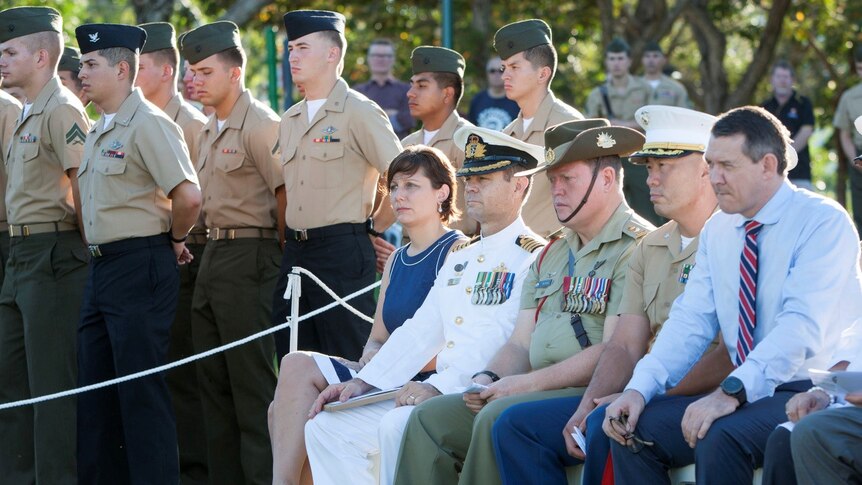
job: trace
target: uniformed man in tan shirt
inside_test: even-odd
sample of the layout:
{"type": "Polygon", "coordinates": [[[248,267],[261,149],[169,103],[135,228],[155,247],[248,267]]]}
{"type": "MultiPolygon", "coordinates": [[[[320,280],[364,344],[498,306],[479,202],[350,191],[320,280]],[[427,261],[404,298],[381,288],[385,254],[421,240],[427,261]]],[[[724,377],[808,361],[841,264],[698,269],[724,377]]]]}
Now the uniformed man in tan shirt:
{"type": "MultiPolygon", "coordinates": [[[[839,139],[842,149],[850,161],[847,169],[850,187],[851,203],[853,210],[853,218],[858,232],[862,232],[862,163],[851,161],[862,153],[862,134],[854,128],[854,122],[862,113],[862,81],[851,88],[847,89],[841,96],[833,118],[833,125],[838,131],[839,139]]],[[[862,77],[862,44],[855,46],[853,53],[853,69],[858,77],[862,77]]]]}
{"type": "MultiPolygon", "coordinates": [[[[189,262],[191,257],[184,242],[199,213],[201,197],[197,179],[179,127],[134,87],[139,53],[147,33],[138,27],[114,24],[86,24],[75,29],[82,56],[81,76],[86,94],[105,112],[88,133],[78,177],[81,186],[82,216],[92,261],[82,306],[78,337],[79,384],[85,385],[155,367],[166,362],[179,285],[178,265],[189,262]]],[[[80,483],[179,483],[176,432],[169,394],[163,375],[157,374],[79,395],[78,432],[78,471],[80,483]]]]}
{"type": "MultiPolygon", "coordinates": [[[[414,49],[411,56],[413,75],[410,80],[410,89],[407,94],[411,117],[421,121],[423,127],[400,141],[403,146],[422,144],[439,149],[447,156],[457,170],[463,166],[464,158],[464,149],[455,145],[453,137],[455,131],[459,128],[474,125],[458,115],[457,108],[463,92],[464,59],[458,52],[441,47],[421,46],[414,49]]],[[[462,218],[451,226],[470,236],[478,233],[476,222],[466,214],[463,181],[459,179],[456,203],[462,218]]]]}
{"type": "Polygon", "coordinates": [[[686,88],[680,83],[663,72],[667,59],[659,44],[653,41],[647,43],[644,49],[642,57],[642,64],[644,69],[643,80],[651,87],[651,94],[648,100],[649,104],[673,106],[688,108],[690,104],[686,88]]]}
{"type": "MultiPolygon", "coordinates": [[[[181,128],[193,165],[197,164],[197,139],[207,119],[202,112],[184,100],[178,91],[179,55],[174,27],[165,21],[138,25],[147,32],[147,38],[139,59],[139,67],[135,83],[145,98],[159,108],[181,128]]],[[[195,366],[185,365],[171,370],[166,377],[171,394],[177,425],[181,482],[206,482],[207,476],[206,443],[198,380],[195,366]]],[[[171,362],[194,354],[191,323],[191,307],[195,281],[206,242],[206,227],[200,217],[186,240],[186,246],[193,257],[192,261],[180,267],[180,287],[176,314],[171,330],[171,340],[168,357],[171,362]]]]}
{"type": "MultiPolygon", "coordinates": [[[[0,286],[5,276],[5,267],[9,252],[9,236],[5,202],[5,195],[7,180],[5,162],[5,148],[10,142],[13,132],[21,113],[21,104],[12,96],[0,89],[0,286]]],[[[2,76],[0,76],[0,87],[2,87],[2,76]]]]}
{"type": "MultiPolygon", "coordinates": [[[[75,340],[88,258],[79,227],[80,202],[76,177],[82,154],[88,123],[80,101],[62,86],[56,72],[62,48],[62,18],[55,9],[43,7],[20,7],[0,11],[0,69],[6,86],[20,90],[24,99],[23,113],[5,146],[5,212],[10,238],[10,250],[3,287],[0,291],[0,401],[7,402],[58,392],[76,387],[75,340]]],[[[75,399],[64,399],[5,411],[0,422],[0,436],[9,437],[0,441],[0,476],[9,483],[75,483],[75,399]]]]}
{"type": "Polygon", "coordinates": [[[622,195],[620,157],[642,147],[644,138],[638,131],[624,127],[612,127],[605,119],[587,119],[567,122],[550,128],[545,134],[545,161],[536,168],[518,173],[525,175],[544,172],[550,183],[557,218],[564,226],[556,240],[549,243],[538,256],[528,272],[521,295],[519,312],[512,335],[483,370],[473,375],[473,382],[487,386],[482,392],[449,395],[426,401],[413,410],[405,432],[395,483],[461,484],[500,484],[490,431],[500,414],[515,404],[552,398],[581,395],[589,382],[601,349],[615,327],[629,258],[637,242],[654,228],[628,207],[622,195]]]}
{"type": "MultiPolygon", "coordinates": [[[[542,146],[544,142],[544,133],[547,128],[566,121],[584,119],[579,111],[556,98],[549,87],[557,67],[557,54],[552,42],[552,33],[547,23],[537,18],[505,25],[495,33],[494,46],[503,61],[503,78],[506,97],[518,103],[521,111],[516,119],[503,129],[504,133],[531,144],[542,146]]],[[[548,181],[545,175],[532,178],[531,195],[523,209],[524,220],[533,231],[545,237],[558,229],[560,224],[555,215],[548,181]]]]}
{"type": "MultiPolygon", "coordinates": [[[[684,108],[650,105],[637,110],[636,119],[647,134],[642,148],[631,157],[632,162],[647,165],[649,173],[648,183],[657,212],[671,221],[645,236],[634,250],[627,264],[625,284],[617,311],[618,321],[598,360],[595,371],[583,396],[519,405],[495,426],[495,448],[503,459],[497,463],[507,483],[536,484],[539,476],[546,483],[565,481],[565,467],[584,462],[583,483],[601,483],[611,442],[603,431],[604,409],[598,409],[595,400],[610,402],[622,389],[638,361],[646,354],[669,314],[673,302],[683,291],[695,264],[699,235],[706,221],[716,210],[717,200],[710,184],[709,169],[702,155],[716,117],[684,108]],[[575,426],[584,432],[588,453],[585,457],[572,435],[575,426]],[[537,459],[529,461],[520,459],[527,451],[537,459]]],[[[725,347],[716,343],[713,347],[677,386],[668,392],[674,395],[696,395],[714,390],[733,368],[725,347]]]]}
{"type": "MultiPolygon", "coordinates": [[[[274,294],[273,324],[286,322],[289,306],[283,297],[288,274],[293,266],[300,266],[312,272],[339,295],[346,295],[373,284],[375,276],[375,256],[371,241],[395,221],[391,205],[376,198],[381,175],[402,149],[385,114],[377,105],[353,90],[340,77],[346,45],[343,14],[325,11],[301,10],[286,13],[284,19],[288,40],[288,57],[293,80],[306,96],[282,116],[279,138],[282,167],[287,195],[285,252],[281,265],[281,275],[274,294]]],[[[359,358],[371,326],[340,306],[303,322],[298,336],[299,348],[355,360],[359,358]]],[[[331,302],[332,298],[318,286],[303,278],[300,312],[306,314],[331,302]]],[[[374,294],[368,292],[350,301],[352,306],[367,315],[374,313],[374,294]]],[[[285,333],[276,337],[279,355],[285,354],[289,348],[285,333]]]]}
{"type": "MultiPolygon", "coordinates": [[[[587,98],[586,109],[588,116],[608,118],[613,125],[630,127],[641,130],[634,118],[635,111],[648,103],[652,88],[644,80],[630,74],[631,59],[629,45],[622,38],[616,38],[605,48],[606,81],[592,90],[587,98]]],[[[649,198],[649,191],[645,183],[647,174],[644,167],[635,165],[624,159],[623,164],[624,173],[623,188],[627,203],[640,215],[657,225],[663,224],[666,220],[656,214],[649,198]]]]}
{"type": "MultiPolygon", "coordinates": [[[[192,324],[195,349],[200,352],[241,339],[270,327],[272,295],[278,275],[281,256],[280,237],[284,228],[285,194],[278,152],[279,117],[265,105],[252,97],[244,84],[246,57],[236,24],[224,21],[202,26],[185,35],[182,46],[183,55],[189,61],[201,103],[216,109],[200,136],[197,163],[203,198],[202,212],[209,234],[196,284],[192,308],[192,324]]],[[[267,410],[275,390],[276,376],[274,366],[275,346],[273,336],[267,336],[197,363],[206,431],[210,484],[272,484],[272,455],[267,427],[267,410]]]]}
{"type": "Polygon", "coordinates": [[[80,53],[76,48],[69,46],[65,46],[58,65],[58,76],[63,86],[70,90],[80,99],[82,104],[86,107],[90,102],[84,93],[82,83],[78,76],[80,68],[80,53]]]}

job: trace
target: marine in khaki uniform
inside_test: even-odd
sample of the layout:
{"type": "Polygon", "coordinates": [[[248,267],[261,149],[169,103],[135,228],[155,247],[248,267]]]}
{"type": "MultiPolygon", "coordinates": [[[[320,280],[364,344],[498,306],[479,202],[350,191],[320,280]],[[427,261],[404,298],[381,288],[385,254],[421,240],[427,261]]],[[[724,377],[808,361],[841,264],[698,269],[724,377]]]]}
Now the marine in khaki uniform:
{"type": "Polygon", "coordinates": [[[491,430],[499,415],[512,405],[551,398],[581,395],[589,381],[604,342],[608,340],[616,323],[629,258],[637,242],[654,228],[628,208],[623,198],[620,181],[620,156],[642,147],[644,137],[632,128],[612,127],[605,119],[585,119],[556,125],[545,132],[545,163],[522,174],[545,172],[550,182],[558,218],[565,226],[558,239],[549,243],[530,268],[525,281],[515,331],[486,367],[473,375],[473,382],[489,387],[480,392],[445,396],[422,403],[413,412],[407,424],[395,484],[428,483],[500,484],[492,443],[491,430]]]}
{"type": "Polygon", "coordinates": [[[648,101],[650,105],[664,105],[688,108],[690,104],[686,88],[679,82],[663,73],[667,60],[659,44],[653,41],[646,44],[642,57],[642,62],[644,69],[643,80],[651,87],[651,94],[648,101]]]}
{"type": "MultiPolygon", "coordinates": [[[[92,261],[83,301],[78,335],[79,385],[85,385],[165,364],[179,288],[178,264],[187,264],[192,258],[183,242],[198,216],[201,200],[197,179],[179,127],[134,87],[139,52],[147,35],[140,27],[114,24],[88,24],[76,27],[76,37],[82,53],[81,77],[87,96],[105,112],[88,133],[78,177],[81,186],[82,216],[92,261]]],[[[156,374],[78,396],[78,471],[80,483],[179,483],[176,431],[169,393],[163,375],[156,374]]]]}
{"type": "MultiPolygon", "coordinates": [[[[862,113],[862,81],[844,92],[841,96],[833,118],[833,126],[838,130],[840,146],[850,160],[862,154],[862,134],[854,129],[854,122],[862,113]]],[[[862,164],[857,163],[851,163],[847,170],[850,181],[851,204],[853,209],[853,218],[858,232],[862,233],[862,164]]],[[[857,45],[853,51],[854,66],[857,76],[862,77],[862,45],[857,45]]]]}
{"type": "MultiPolygon", "coordinates": [[[[5,163],[6,147],[10,142],[13,132],[21,113],[21,104],[13,97],[4,91],[0,89],[0,286],[5,276],[5,267],[9,252],[9,236],[5,202],[5,195],[7,180],[5,163]]],[[[0,77],[0,86],[2,86],[2,77],[0,77]]]]}
{"type": "Polygon", "coordinates": [[[79,99],[86,108],[90,102],[83,90],[82,82],[78,77],[80,66],[80,52],[76,48],[69,46],[65,46],[58,65],[58,76],[63,86],[73,92],[79,99]]]}
{"type": "MultiPolygon", "coordinates": [[[[88,123],[79,100],[62,87],[56,71],[62,48],[62,18],[55,9],[42,7],[20,7],[0,11],[0,69],[6,87],[20,90],[25,100],[24,111],[5,143],[5,218],[9,226],[10,248],[0,299],[0,401],[9,402],[57,392],[76,387],[75,343],[79,309],[85,281],[88,256],[79,229],[80,201],[75,177],[81,159],[88,123]]],[[[75,483],[75,399],[64,399],[4,411],[0,417],[0,435],[10,438],[0,441],[0,476],[8,483],[75,483]]]]}
{"type": "MultiPolygon", "coordinates": [[[[170,23],[157,22],[139,25],[148,35],[141,52],[135,84],[146,99],[160,109],[181,128],[193,165],[197,163],[199,135],[207,119],[200,111],[182,99],[177,89],[177,79],[179,71],[179,52],[174,28],[170,23]]],[[[171,394],[177,425],[181,481],[184,485],[207,482],[206,442],[198,381],[195,366],[185,365],[171,370],[166,377],[171,394]]],[[[194,354],[191,323],[191,309],[194,286],[206,242],[206,229],[201,216],[185,242],[193,260],[180,267],[180,286],[176,314],[171,329],[171,340],[168,356],[169,361],[175,361],[194,354]]]]}
{"type": "MultiPolygon", "coordinates": [[[[536,18],[505,25],[495,33],[494,46],[503,61],[503,80],[507,98],[516,101],[520,109],[518,117],[503,129],[503,133],[531,144],[541,146],[544,142],[544,133],[547,128],[567,121],[584,119],[579,111],[556,98],[549,87],[557,68],[557,54],[552,42],[552,33],[547,23],[536,18]]],[[[550,185],[546,177],[540,176],[532,178],[531,196],[523,209],[524,220],[531,229],[544,237],[559,229],[560,224],[555,215],[550,190],[550,185]]]]}
{"type": "MultiPolygon", "coordinates": [[[[306,425],[306,446],[315,481],[322,483],[345,483],[369,485],[378,483],[371,460],[379,454],[379,484],[392,483],[404,426],[413,407],[427,400],[434,401],[439,394],[457,396],[476,371],[482,369],[509,337],[515,324],[519,297],[527,270],[545,241],[530,231],[520,216],[520,210],[527,196],[528,178],[514,175],[519,171],[535,167],[542,157],[543,149],[489,129],[469,127],[455,132],[456,144],[465,147],[465,164],[457,174],[465,180],[465,190],[470,201],[467,208],[481,225],[483,232],[470,243],[463,243],[450,253],[425,301],[412,317],[396,330],[354,379],[324,389],[315,403],[314,411],[319,411],[324,403],[366,392],[374,387],[385,389],[403,386],[395,399],[354,409],[316,414],[306,425]],[[436,356],[436,373],[421,382],[407,382],[436,356]]],[[[414,483],[426,483],[428,476],[414,483]]]]}
{"type": "MultiPolygon", "coordinates": [[[[202,103],[215,109],[201,136],[197,166],[203,198],[202,212],[209,234],[195,287],[192,309],[192,327],[195,350],[201,352],[270,328],[272,293],[278,276],[281,253],[278,228],[284,227],[285,195],[278,153],[279,117],[265,105],[252,97],[244,84],[246,56],[241,44],[238,27],[232,22],[215,22],[193,30],[183,37],[182,52],[189,62],[202,103]]],[[[272,484],[272,455],[267,427],[267,410],[275,390],[276,376],[274,367],[275,343],[270,335],[197,363],[206,432],[210,480],[211,484],[272,484]]]]}
{"type": "MultiPolygon", "coordinates": [[[[371,240],[395,221],[392,206],[376,197],[380,177],[402,149],[384,112],[374,103],[348,87],[340,77],[346,45],[343,14],[325,11],[301,10],[286,13],[284,19],[288,40],[289,62],[294,82],[304,90],[305,98],[286,111],[281,120],[279,140],[287,200],[285,248],[280,277],[273,296],[273,324],[286,322],[289,306],[283,295],[292,266],[300,266],[312,272],[339,295],[346,295],[374,283],[376,264],[371,240]]],[[[305,321],[298,332],[299,348],[357,361],[372,325],[340,307],[305,321]]],[[[301,314],[306,314],[331,302],[332,298],[317,285],[304,279],[299,305],[301,314]]],[[[369,292],[351,300],[351,305],[368,316],[374,312],[374,295],[369,292]]],[[[279,359],[290,349],[285,332],[276,336],[279,359]]]]}
{"type": "MultiPolygon", "coordinates": [[[[591,91],[587,99],[586,108],[587,116],[608,118],[613,125],[624,126],[641,129],[634,118],[635,111],[649,102],[651,87],[643,79],[631,75],[629,71],[631,63],[629,46],[623,39],[615,38],[606,48],[605,53],[606,81],[591,91]]],[[[623,163],[624,174],[623,189],[628,204],[640,215],[655,224],[662,224],[666,221],[655,213],[649,197],[649,191],[645,183],[647,174],[644,167],[635,165],[624,158],[623,163]]]]}
{"type": "MultiPolygon", "coordinates": [[[[410,83],[411,87],[407,94],[411,117],[422,121],[422,128],[401,140],[403,146],[422,144],[439,149],[447,156],[457,170],[462,168],[464,160],[464,148],[456,146],[453,137],[456,130],[473,124],[458,115],[457,108],[463,92],[464,59],[458,52],[441,47],[421,46],[414,49],[411,56],[413,72],[410,83]]],[[[462,218],[451,226],[472,237],[477,231],[477,223],[467,215],[464,194],[463,181],[459,181],[456,203],[462,218]]]]}
{"type": "MultiPolygon", "coordinates": [[[[566,482],[565,467],[584,462],[582,483],[601,483],[610,444],[601,427],[604,416],[604,409],[596,409],[595,398],[607,402],[612,394],[621,391],[636,362],[647,352],[670,311],[672,303],[682,293],[694,267],[699,235],[704,223],[715,212],[717,201],[709,181],[709,169],[702,156],[716,117],[682,108],[659,106],[646,106],[637,111],[636,119],[646,131],[646,143],[631,159],[635,163],[647,164],[649,171],[648,182],[658,213],[673,220],[644,237],[634,250],[629,260],[625,283],[618,308],[619,320],[609,342],[605,345],[583,398],[574,397],[526,403],[513,407],[498,420],[494,429],[494,448],[499,458],[498,467],[505,483],[532,484],[566,482]],[[577,426],[585,435],[587,452],[586,457],[571,434],[577,426]],[[522,460],[522,456],[534,456],[534,460],[522,460]]],[[[713,346],[716,350],[707,354],[670,393],[693,395],[713,389],[733,368],[724,348],[713,346]]]]}

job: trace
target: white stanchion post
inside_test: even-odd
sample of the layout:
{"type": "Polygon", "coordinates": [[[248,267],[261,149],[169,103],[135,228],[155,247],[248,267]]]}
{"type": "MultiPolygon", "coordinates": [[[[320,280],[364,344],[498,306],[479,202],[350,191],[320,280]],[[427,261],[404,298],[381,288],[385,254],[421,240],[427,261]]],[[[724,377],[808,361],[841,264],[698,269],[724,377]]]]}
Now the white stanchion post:
{"type": "Polygon", "coordinates": [[[293,267],[291,272],[288,276],[288,279],[284,296],[285,299],[290,299],[291,305],[289,318],[290,338],[290,352],[295,352],[298,347],[299,304],[301,293],[301,279],[298,267],[293,267]]]}

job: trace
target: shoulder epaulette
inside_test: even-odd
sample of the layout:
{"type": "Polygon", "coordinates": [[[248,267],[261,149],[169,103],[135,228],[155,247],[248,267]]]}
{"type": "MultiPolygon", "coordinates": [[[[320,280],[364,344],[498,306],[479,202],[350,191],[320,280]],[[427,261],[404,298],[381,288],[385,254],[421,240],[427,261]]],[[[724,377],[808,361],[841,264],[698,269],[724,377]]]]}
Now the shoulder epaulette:
{"type": "Polygon", "coordinates": [[[652,225],[645,221],[641,221],[635,218],[631,218],[626,224],[625,228],[625,232],[637,239],[641,239],[642,238],[651,232],[655,228],[652,225]]]}
{"type": "Polygon", "coordinates": [[[520,247],[531,253],[535,252],[545,246],[546,242],[543,240],[535,238],[529,235],[520,235],[516,240],[516,244],[520,247]]]}
{"type": "Polygon", "coordinates": [[[472,238],[468,240],[459,241],[453,244],[451,248],[450,252],[454,252],[459,251],[473,244],[479,240],[482,236],[477,235],[472,238]]]}
{"type": "Polygon", "coordinates": [[[551,233],[547,238],[548,241],[552,241],[563,237],[564,235],[564,227],[560,227],[559,229],[551,233]]]}

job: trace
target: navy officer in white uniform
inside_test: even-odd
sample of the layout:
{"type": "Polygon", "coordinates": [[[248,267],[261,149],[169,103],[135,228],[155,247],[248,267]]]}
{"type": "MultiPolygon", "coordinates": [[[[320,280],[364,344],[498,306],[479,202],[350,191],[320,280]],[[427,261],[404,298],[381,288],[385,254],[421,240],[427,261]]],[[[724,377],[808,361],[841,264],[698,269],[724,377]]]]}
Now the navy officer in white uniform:
{"type": "Polygon", "coordinates": [[[472,375],[485,367],[490,359],[509,337],[514,327],[523,280],[534,257],[545,242],[525,225],[521,217],[521,209],[529,194],[531,179],[513,174],[535,167],[543,157],[543,148],[525,143],[493,130],[465,126],[454,133],[455,143],[465,149],[465,166],[456,174],[464,179],[467,214],[481,224],[481,234],[469,242],[456,247],[448,257],[425,301],[412,318],[396,329],[379,351],[352,380],[330,386],[321,393],[310,412],[314,417],[305,425],[306,444],[315,484],[377,484],[378,477],[373,465],[375,455],[380,455],[379,483],[389,483],[393,480],[403,429],[414,406],[435,396],[461,392],[470,382],[472,375]],[[341,411],[319,413],[324,403],[346,399],[376,389],[388,389],[404,385],[394,399],[341,411]],[[409,380],[436,356],[436,373],[422,383],[409,380]]]}

